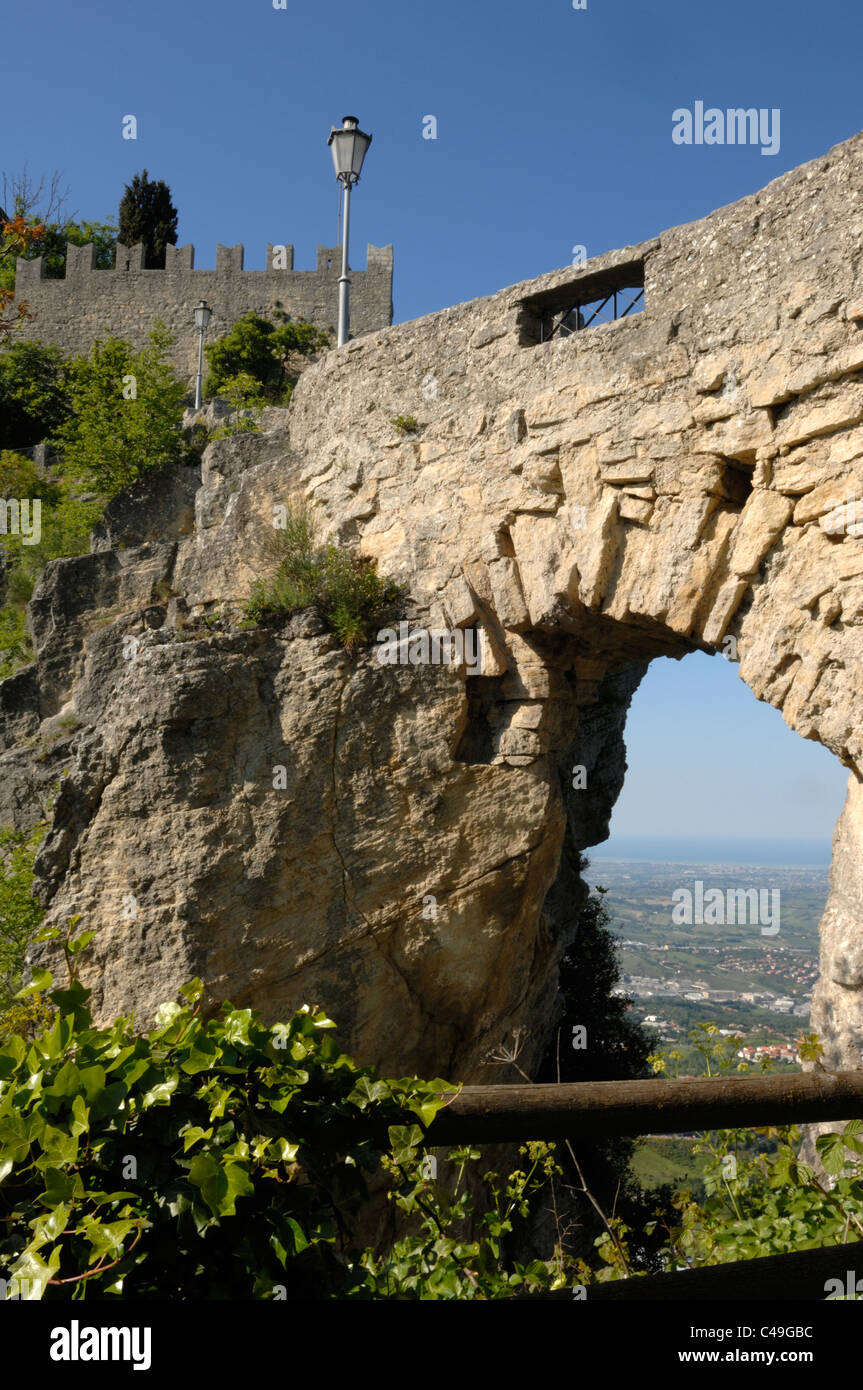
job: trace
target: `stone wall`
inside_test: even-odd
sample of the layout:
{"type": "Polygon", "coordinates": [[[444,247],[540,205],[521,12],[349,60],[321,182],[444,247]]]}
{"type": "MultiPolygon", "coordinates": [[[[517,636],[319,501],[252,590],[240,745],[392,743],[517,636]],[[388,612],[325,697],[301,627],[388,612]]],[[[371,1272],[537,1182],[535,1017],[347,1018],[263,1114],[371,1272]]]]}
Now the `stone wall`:
{"type": "MultiPolygon", "coordinates": [[[[191,974],[204,978],[211,1002],[226,997],[276,1018],[304,1002],[324,1004],[339,1021],[347,1049],[397,1075],[415,1071],[467,1080],[516,1080],[486,1060],[519,1027],[527,1031],[520,1063],[529,1072],[555,1029],[557,964],[575,935],[572,854],[601,840],[626,767],[622,733],[629,696],[650,659],[701,651],[735,658],[742,680],[803,737],[820,741],[849,769],[849,799],[839,827],[812,1024],[825,1041],[827,1066],[860,1067],[863,1038],[863,905],[860,897],[863,749],[863,516],[852,499],[863,497],[863,135],[734,205],[646,242],[329,351],[301,377],[289,410],[268,412],[263,436],[216,440],[206,450],[193,505],[179,497],[176,528],[112,530],[114,548],[50,567],[30,603],[37,667],[0,686],[5,721],[2,793],[22,820],[30,743],[45,739],[69,768],[36,872],[51,924],[77,911],[97,934],[84,973],[102,1017],[134,1008],[142,1019],[191,974]],[[415,623],[476,630],[483,649],[483,675],[455,666],[380,666],[372,651],[349,656],[305,614],[276,629],[239,630],[233,618],[265,566],[274,504],[302,496],[316,509],[324,532],[358,549],[407,586],[415,623]],[[539,342],[541,317],[618,282],[644,279],[645,311],[602,327],[539,342]],[[417,416],[416,434],[394,428],[396,415],[417,416]],[[134,661],[122,657],[128,635],[141,638],[134,661]],[[586,786],[573,788],[573,765],[586,768],[586,786]],[[196,618],[221,614],[214,632],[196,618]]],[[[735,777],[734,740],[717,757],[716,777],[735,777]]]]}
{"type": "MultiPolygon", "coordinates": [[[[340,248],[318,248],[315,271],[293,270],[293,246],[286,246],[277,259],[286,261],[286,269],[273,269],[274,247],[268,244],[265,271],[243,270],[244,247],[217,247],[216,269],[194,269],[194,246],[178,247],[167,246],[165,270],[143,269],[144,247],[118,247],[113,271],[94,269],[95,247],[68,247],[65,280],[45,279],[43,259],[18,260],[15,293],[37,316],[26,326],[26,335],[55,345],[70,353],[85,353],[97,337],[111,335],[126,338],[137,347],[143,347],[154,318],[161,317],[177,338],[172,360],[179,371],[191,377],[196,370],[197,340],[192,309],[203,297],[214,311],[205,338],[209,342],[228,331],[241,315],[251,310],[267,315],[280,305],[293,319],[301,317],[323,329],[337,330],[340,248]]],[[[351,270],[351,331],[353,337],[388,326],[392,321],[393,247],[378,248],[368,245],[366,271],[351,270]]]]}

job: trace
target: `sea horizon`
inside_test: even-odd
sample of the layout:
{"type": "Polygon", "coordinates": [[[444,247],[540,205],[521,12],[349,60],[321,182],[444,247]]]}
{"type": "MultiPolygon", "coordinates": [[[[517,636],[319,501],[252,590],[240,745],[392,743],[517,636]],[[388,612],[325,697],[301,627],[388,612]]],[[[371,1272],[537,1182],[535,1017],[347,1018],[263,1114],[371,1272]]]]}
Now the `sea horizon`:
{"type": "Polygon", "coordinates": [[[610,860],[641,862],[695,864],[743,864],[791,867],[829,867],[831,860],[831,839],[746,837],[641,836],[617,835],[599,845],[588,848],[584,852],[591,861],[610,860]]]}

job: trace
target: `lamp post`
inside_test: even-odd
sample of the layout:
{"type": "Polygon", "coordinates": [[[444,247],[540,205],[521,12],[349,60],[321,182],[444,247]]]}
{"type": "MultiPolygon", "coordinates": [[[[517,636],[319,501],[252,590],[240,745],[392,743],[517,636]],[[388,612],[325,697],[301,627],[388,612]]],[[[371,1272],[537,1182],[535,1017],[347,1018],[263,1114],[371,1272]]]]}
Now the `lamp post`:
{"type": "Polygon", "coordinates": [[[200,410],[202,402],[203,350],[204,335],[212,313],[211,309],[203,298],[194,310],[195,325],[199,332],[198,355],[195,400],[195,410],[200,410]]]}
{"type": "Polygon", "coordinates": [[[343,346],[347,342],[349,334],[349,292],[348,259],[350,204],[351,188],[359,179],[365,156],[372,140],[372,135],[363,133],[359,128],[357,117],[345,116],[341,128],[332,127],[328,142],[332,152],[336,176],[344,188],[344,214],[342,238],[342,263],[339,288],[338,346],[343,346]]]}

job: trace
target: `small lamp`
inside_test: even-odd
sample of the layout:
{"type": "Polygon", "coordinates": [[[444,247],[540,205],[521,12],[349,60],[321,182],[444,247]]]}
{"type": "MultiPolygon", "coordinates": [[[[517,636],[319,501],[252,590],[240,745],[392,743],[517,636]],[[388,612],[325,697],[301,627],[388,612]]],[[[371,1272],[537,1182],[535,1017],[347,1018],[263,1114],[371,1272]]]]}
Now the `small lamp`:
{"type": "Polygon", "coordinates": [[[203,298],[194,310],[194,316],[195,324],[199,334],[197,374],[196,378],[195,409],[200,410],[202,402],[203,350],[204,335],[212,314],[210,307],[203,298]]]}

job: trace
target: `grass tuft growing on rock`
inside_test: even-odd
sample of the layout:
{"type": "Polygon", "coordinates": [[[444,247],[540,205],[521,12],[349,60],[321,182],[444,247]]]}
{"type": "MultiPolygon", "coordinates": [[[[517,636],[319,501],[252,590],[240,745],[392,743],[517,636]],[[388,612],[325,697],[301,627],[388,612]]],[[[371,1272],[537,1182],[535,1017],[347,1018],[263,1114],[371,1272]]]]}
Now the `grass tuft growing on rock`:
{"type": "Polygon", "coordinates": [[[404,586],[378,573],[376,561],[332,544],[319,545],[314,517],[303,503],[285,508],[285,525],[274,531],[266,546],[267,557],[272,563],[272,574],[257,582],[245,610],[247,618],[257,622],[283,617],[313,607],[327,628],[347,650],[352,651],[372,640],[374,633],[400,613],[405,594],[404,586]]]}

